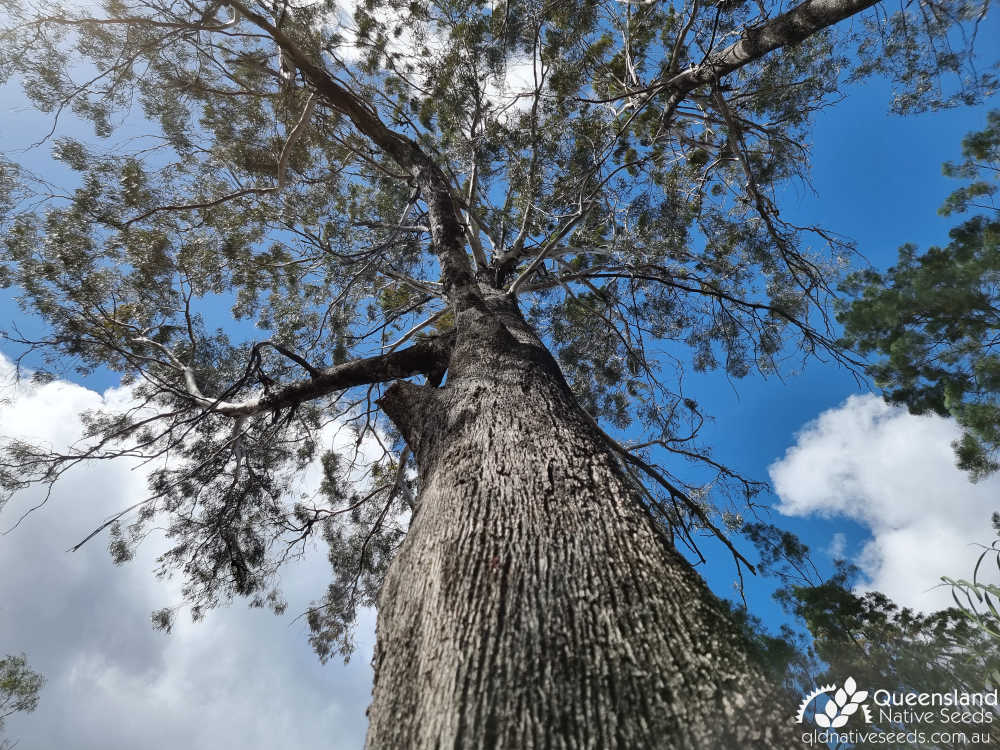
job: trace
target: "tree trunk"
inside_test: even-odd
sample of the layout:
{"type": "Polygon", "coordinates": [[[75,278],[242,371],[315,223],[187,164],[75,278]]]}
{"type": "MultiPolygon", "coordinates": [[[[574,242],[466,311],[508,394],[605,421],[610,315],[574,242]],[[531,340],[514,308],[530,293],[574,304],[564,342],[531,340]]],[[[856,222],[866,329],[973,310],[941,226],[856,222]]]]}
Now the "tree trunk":
{"type": "Polygon", "coordinates": [[[745,655],[739,635],[701,579],[652,523],[608,447],[576,403],[555,362],[508,299],[494,293],[483,303],[461,312],[446,386],[440,389],[403,382],[392,385],[381,403],[416,454],[422,487],[409,532],[388,573],[379,600],[374,689],[366,747],[370,750],[581,748],[793,748],[791,712],[745,655]]]}

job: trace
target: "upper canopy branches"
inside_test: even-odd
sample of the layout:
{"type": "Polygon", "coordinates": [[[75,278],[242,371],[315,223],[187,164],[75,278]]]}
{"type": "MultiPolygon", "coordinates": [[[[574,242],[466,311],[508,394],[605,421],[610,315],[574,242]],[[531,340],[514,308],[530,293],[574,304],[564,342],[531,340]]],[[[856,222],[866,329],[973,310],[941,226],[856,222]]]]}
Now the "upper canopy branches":
{"type": "MultiPolygon", "coordinates": [[[[791,350],[839,356],[825,327],[826,293],[851,248],[831,231],[799,225],[776,205],[781,185],[806,175],[809,118],[852,80],[876,72],[895,77],[898,110],[976,100],[995,86],[994,68],[973,62],[971,47],[987,5],[957,0],[869,10],[870,0],[807,0],[789,9],[776,2],[715,2],[372,0],[346,7],[324,0],[109,0],[89,5],[1,0],[0,77],[22,89],[53,126],[20,164],[0,161],[0,281],[50,327],[45,337],[9,336],[52,361],[115,370],[135,389],[129,411],[92,418],[91,443],[68,455],[47,455],[16,445],[0,471],[0,481],[19,488],[27,476],[49,482],[77,459],[123,455],[170,461],[155,477],[151,505],[183,518],[178,535],[209,535],[212,544],[178,547],[178,561],[210,549],[237,572],[234,588],[248,591],[273,539],[292,528],[307,533],[322,515],[289,517],[282,473],[309,460],[324,421],[339,418],[379,442],[376,402],[383,382],[422,373],[438,381],[456,314],[493,288],[520,298],[526,317],[554,352],[587,411],[617,427],[633,425],[648,433],[647,449],[703,459],[722,479],[734,476],[697,446],[700,407],[681,392],[682,370],[722,367],[733,376],[773,371],[791,350]],[[48,148],[56,162],[36,177],[30,170],[48,148]],[[81,137],[80,120],[92,122],[95,137],[81,137]]],[[[368,528],[382,528],[381,510],[405,495],[389,479],[368,528]]],[[[219,566],[193,564],[207,598],[219,566]]]]}
{"type": "MultiPolygon", "coordinates": [[[[959,73],[959,95],[974,98],[992,85],[991,72],[975,73],[952,25],[968,22],[973,40],[986,5],[929,3],[839,31],[835,26],[871,5],[870,0],[807,0],[784,12],[763,3],[508,2],[368,3],[349,12],[328,2],[110,2],[95,9],[9,2],[0,58],[5,77],[16,77],[39,109],[54,114],[54,156],[81,176],[77,187],[54,188],[7,164],[7,184],[35,190],[10,212],[6,278],[24,290],[24,302],[53,324],[53,335],[36,346],[148,379],[191,400],[192,408],[241,410],[194,389],[189,376],[203,339],[202,310],[214,295],[230,296],[236,318],[252,320],[287,351],[314,364],[380,354],[394,329],[412,335],[451,306],[473,302],[480,283],[530,297],[529,314],[555,345],[593,412],[627,421],[631,393],[654,384],[648,345],[657,339],[684,341],[695,349],[697,368],[723,363],[732,374],[771,368],[789,324],[809,351],[829,343],[807,311],[822,304],[832,266],[801,240],[802,228],[779,217],[774,189],[808,163],[802,140],[810,113],[836,93],[845,75],[903,67],[910,101],[930,106],[949,101],[930,73],[959,73]],[[109,141],[116,126],[124,140],[110,148],[59,135],[56,125],[67,112],[92,121],[99,138],[109,141]],[[934,51],[933,62],[919,51],[924,40],[934,51]],[[874,56],[883,40],[890,54],[874,56]]],[[[838,255],[846,250],[834,235],[811,228],[838,255]]]]}

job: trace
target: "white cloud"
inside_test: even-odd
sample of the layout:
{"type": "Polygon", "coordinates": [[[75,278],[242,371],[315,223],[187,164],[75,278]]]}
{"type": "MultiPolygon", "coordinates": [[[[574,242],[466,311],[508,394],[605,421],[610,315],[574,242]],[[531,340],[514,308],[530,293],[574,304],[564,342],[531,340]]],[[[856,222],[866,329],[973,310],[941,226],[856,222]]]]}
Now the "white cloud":
{"type": "MultiPolygon", "coordinates": [[[[479,82],[485,99],[491,106],[488,116],[506,124],[519,113],[527,112],[532,108],[536,86],[536,57],[516,52],[507,57],[501,77],[486,72],[479,82]]],[[[421,49],[426,48],[433,57],[442,54],[448,45],[447,31],[433,23],[416,24],[410,19],[400,27],[398,36],[394,33],[400,17],[399,12],[389,7],[380,7],[369,11],[370,15],[390,33],[386,50],[402,59],[418,64],[422,61],[421,49]]],[[[354,16],[358,6],[358,0],[342,0],[325,18],[324,29],[340,36],[342,40],[336,49],[336,57],[349,65],[357,64],[367,50],[360,45],[354,16]]],[[[427,80],[418,73],[413,73],[410,78],[416,86],[411,92],[418,97],[427,87],[427,80]]]]}
{"type": "Polygon", "coordinates": [[[483,83],[483,89],[486,99],[493,104],[494,110],[492,115],[501,122],[509,124],[516,114],[529,112],[533,106],[539,73],[535,56],[509,57],[504,68],[504,76],[501,80],[490,75],[483,83]]]}
{"type": "MultiPolygon", "coordinates": [[[[899,603],[926,611],[953,605],[950,589],[939,585],[941,576],[968,577],[980,551],[973,543],[988,543],[992,537],[990,514],[1000,509],[1000,475],[973,485],[956,467],[951,443],[961,434],[954,421],[931,415],[915,416],[898,407],[891,407],[874,395],[851,396],[839,407],[824,412],[797,435],[795,444],[769,469],[780,503],[777,510],[787,515],[851,519],[869,528],[872,536],[855,560],[869,580],[863,588],[882,591],[899,603]]],[[[834,536],[831,547],[839,546],[834,536]]]]}
{"type": "MultiPolygon", "coordinates": [[[[330,576],[323,549],[316,549],[288,571],[282,582],[290,613],[279,618],[265,610],[250,610],[241,603],[209,613],[205,621],[193,625],[182,613],[170,636],[152,630],[150,611],[179,601],[177,581],[160,582],[151,574],[159,542],[151,539],[128,565],[114,567],[100,537],[73,554],[66,551],[109,515],[135,502],[145,490],[143,476],[116,462],[77,467],[61,481],[45,507],[27,517],[20,527],[0,540],[0,654],[26,652],[31,665],[48,678],[37,712],[8,718],[7,735],[20,740],[19,750],[70,748],[77,750],[126,750],[186,747],[197,750],[237,747],[249,750],[291,747],[358,748],[367,725],[364,712],[370,698],[374,615],[365,612],[357,634],[358,650],[350,664],[320,664],[306,642],[307,626],[293,617],[321,595],[330,576]]],[[[10,401],[0,404],[0,432],[41,440],[64,448],[79,432],[78,411],[128,398],[121,389],[101,394],[58,380],[42,386],[21,386],[1,394],[10,401]]],[[[6,528],[41,496],[35,489],[22,493],[0,514],[0,527],[6,528]]],[[[10,381],[11,365],[0,354],[0,388],[10,381]]]]}
{"type": "Polygon", "coordinates": [[[847,543],[846,535],[841,532],[835,532],[826,551],[833,560],[838,560],[843,559],[846,551],[847,543]]]}

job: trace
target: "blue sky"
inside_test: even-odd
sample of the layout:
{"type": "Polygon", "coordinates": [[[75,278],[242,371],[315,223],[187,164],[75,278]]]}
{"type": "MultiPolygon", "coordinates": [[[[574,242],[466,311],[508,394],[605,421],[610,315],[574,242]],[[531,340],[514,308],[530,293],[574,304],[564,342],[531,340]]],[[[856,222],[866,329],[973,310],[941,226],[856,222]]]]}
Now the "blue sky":
{"type": "MultiPolygon", "coordinates": [[[[922,248],[948,243],[948,233],[963,217],[941,217],[936,211],[948,194],[962,183],[942,175],[942,162],[961,160],[961,138],[985,125],[986,112],[1000,105],[996,97],[980,106],[902,117],[888,113],[891,90],[883,81],[875,81],[851,90],[842,102],[818,114],[812,138],[813,150],[812,188],[788,188],[782,207],[782,216],[800,224],[818,224],[834,230],[854,241],[862,258],[855,259],[856,268],[866,261],[882,270],[895,263],[898,247],[908,241],[922,248]]],[[[859,384],[851,373],[835,364],[811,361],[801,370],[766,379],[753,375],[736,382],[717,372],[689,379],[690,393],[710,410],[714,418],[703,433],[716,458],[754,478],[767,479],[769,467],[794,445],[796,434],[823,412],[841,406],[849,396],[876,393],[871,384],[859,384]]],[[[829,571],[832,558],[825,552],[834,534],[843,534],[848,550],[856,553],[871,536],[870,528],[846,516],[795,518],[775,513],[762,518],[794,532],[813,548],[820,570],[829,571]]],[[[770,582],[747,580],[750,607],[768,622],[782,621],[781,612],[769,600],[770,582]]],[[[703,572],[718,593],[733,597],[734,568],[721,551],[703,572]]],[[[988,541],[988,515],[980,539],[967,541],[988,541]]],[[[762,500],[768,506],[778,499],[772,494],[762,500]]]]}
{"type": "MultiPolygon", "coordinates": [[[[195,626],[182,621],[170,637],[151,631],[147,614],[176,596],[176,584],[153,579],[151,550],[123,568],[114,569],[100,544],[70,556],[63,552],[122,502],[137,476],[123,467],[71,475],[47,509],[0,542],[0,568],[8,572],[0,583],[0,653],[22,650],[51,679],[38,713],[10,720],[10,730],[25,750],[59,747],[213,747],[220,741],[250,748],[303,745],[357,747],[363,732],[370,677],[371,616],[362,623],[359,655],[346,667],[337,662],[321,668],[305,644],[305,626],[291,617],[320,592],[327,567],[321,551],[289,573],[290,614],[282,619],[236,605],[195,626]]],[[[955,430],[946,420],[910,417],[867,396],[849,373],[834,366],[812,361],[802,372],[763,380],[753,375],[734,383],[719,373],[689,379],[689,391],[713,416],[704,433],[717,459],[754,478],[766,479],[772,470],[786,516],[775,511],[768,520],[795,531],[816,550],[816,563],[828,569],[834,544],[906,603],[931,606],[941,598],[920,596],[936,581],[938,558],[915,544],[926,537],[925,521],[935,525],[942,559],[954,559],[956,568],[940,570],[937,575],[966,573],[961,545],[989,539],[988,514],[1000,487],[992,481],[971,488],[951,466],[949,441],[955,430]],[[931,559],[912,576],[909,554],[931,559]]],[[[959,157],[961,136],[982,127],[990,105],[901,118],[888,114],[889,89],[873,84],[851,90],[846,100],[818,115],[813,137],[813,193],[790,189],[781,210],[801,223],[820,223],[855,240],[862,255],[880,269],[892,264],[900,243],[943,244],[956,220],[939,217],[935,210],[957,184],[941,176],[941,162],[959,157]]],[[[75,385],[64,383],[20,391],[0,419],[57,444],[67,436],[75,411],[93,403],[116,383],[104,372],[75,385]]],[[[6,89],[0,95],[0,137],[7,151],[35,140],[46,119],[32,112],[14,112],[16,96],[6,89]]],[[[703,572],[720,595],[733,597],[734,565],[722,546],[708,542],[703,572]]],[[[748,582],[750,608],[772,625],[782,620],[765,582],[748,582]]],[[[0,328],[12,321],[32,329],[5,292],[0,290],[0,328]]],[[[0,341],[0,355],[16,351],[0,341]]],[[[36,163],[49,163],[44,149],[36,163]]]]}

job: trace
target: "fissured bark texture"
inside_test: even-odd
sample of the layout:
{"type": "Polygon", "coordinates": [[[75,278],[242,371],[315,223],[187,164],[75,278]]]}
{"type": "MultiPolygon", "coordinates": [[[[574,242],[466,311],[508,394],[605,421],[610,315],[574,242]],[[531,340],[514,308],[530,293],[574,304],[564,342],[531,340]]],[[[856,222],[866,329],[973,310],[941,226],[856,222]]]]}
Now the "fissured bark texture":
{"type": "Polygon", "coordinates": [[[374,689],[367,743],[368,750],[647,748],[764,748],[778,750],[795,747],[788,708],[746,658],[740,637],[698,575],[653,526],[604,441],[578,407],[553,359],[507,299],[497,296],[461,313],[446,387],[438,389],[397,382],[381,402],[416,454],[422,487],[409,533],[389,572],[379,599],[374,689]]]}

